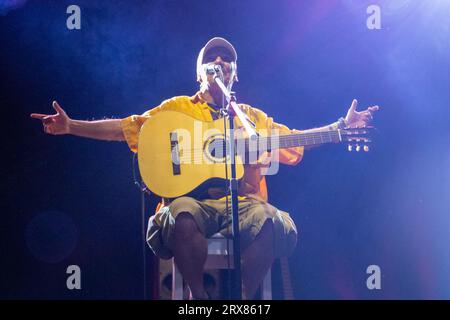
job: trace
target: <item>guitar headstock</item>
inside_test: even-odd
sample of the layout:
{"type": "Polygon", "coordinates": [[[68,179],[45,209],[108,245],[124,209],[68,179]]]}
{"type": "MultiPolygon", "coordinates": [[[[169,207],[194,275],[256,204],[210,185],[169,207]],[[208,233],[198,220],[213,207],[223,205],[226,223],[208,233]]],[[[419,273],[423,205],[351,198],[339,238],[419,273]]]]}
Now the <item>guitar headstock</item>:
{"type": "Polygon", "coordinates": [[[348,128],[340,130],[339,131],[341,142],[348,143],[348,151],[350,152],[354,150],[357,152],[361,151],[361,149],[366,152],[370,151],[369,150],[369,146],[372,141],[371,137],[375,129],[374,127],[365,127],[361,128],[348,128]]]}

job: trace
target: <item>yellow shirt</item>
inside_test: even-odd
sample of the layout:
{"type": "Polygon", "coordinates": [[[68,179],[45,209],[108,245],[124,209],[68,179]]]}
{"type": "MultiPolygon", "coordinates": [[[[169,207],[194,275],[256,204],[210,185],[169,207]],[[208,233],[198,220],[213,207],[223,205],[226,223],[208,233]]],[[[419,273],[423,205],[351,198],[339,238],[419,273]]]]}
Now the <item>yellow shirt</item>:
{"type": "MultiPolygon", "coordinates": [[[[198,93],[192,97],[184,96],[179,96],[166,100],[156,107],[140,115],[133,115],[123,119],[121,125],[125,138],[132,152],[138,152],[138,140],[141,127],[148,118],[160,111],[176,111],[181,112],[194,118],[201,121],[214,121],[211,113],[213,109],[202,99],[201,93],[198,93]]],[[[239,195],[259,199],[267,202],[268,196],[265,176],[261,174],[261,166],[255,165],[246,165],[243,178],[239,186],[239,195]]],[[[256,126],[256,131],[277,129],[282,134],[298,133],[300,131],[290,129],[283,125],[275,122],[262,111],[245,104],[238,104],[242,110],[256,126]]],[[[294,165],[300,162],[303,156],[304,151],[303,147],[297,147],[286,149],[280,149],[278,156],[279,162],[283,164],[294,165]]]]}

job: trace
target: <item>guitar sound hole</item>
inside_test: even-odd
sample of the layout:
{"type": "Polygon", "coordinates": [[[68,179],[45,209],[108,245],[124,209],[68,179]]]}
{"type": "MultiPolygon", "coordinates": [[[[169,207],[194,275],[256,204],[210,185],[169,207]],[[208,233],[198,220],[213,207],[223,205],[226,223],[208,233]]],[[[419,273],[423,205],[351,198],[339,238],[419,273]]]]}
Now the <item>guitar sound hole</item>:
{"type": "Polygon", "coordinates": [[[226,152],[225,145],[225,140],[221,138],[216,138],[211,141],[208,145],[208,155],[210,156],[211,160],[218,161],[224,161],[226,152]]]}

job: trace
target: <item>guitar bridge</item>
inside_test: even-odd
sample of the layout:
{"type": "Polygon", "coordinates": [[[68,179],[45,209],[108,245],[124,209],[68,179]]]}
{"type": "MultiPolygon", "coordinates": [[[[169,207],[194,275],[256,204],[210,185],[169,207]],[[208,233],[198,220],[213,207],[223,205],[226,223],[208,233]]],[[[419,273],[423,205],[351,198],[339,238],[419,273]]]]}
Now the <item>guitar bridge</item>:
{"type": "Polygon", "coordinates": [[[173,175],[180,175],[181,173],[180,160],[180,156],[178,138],[178,134],[175,132],[170,132],[171,155],[172,165],[173,175]]]}

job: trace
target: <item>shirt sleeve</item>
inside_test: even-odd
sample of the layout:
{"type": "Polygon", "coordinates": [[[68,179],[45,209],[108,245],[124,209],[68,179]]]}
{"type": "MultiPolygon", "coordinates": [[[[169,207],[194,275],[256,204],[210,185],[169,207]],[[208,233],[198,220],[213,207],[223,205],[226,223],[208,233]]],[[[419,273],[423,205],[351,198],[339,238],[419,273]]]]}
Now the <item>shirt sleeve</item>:
{"type": "MultiPolygon", "coordinates": [[[[289,134],[300,133],[301,131],[293,129],[290,129],[285,125],[274,122],[273,118],[268,116],[267,114],[260,110],[256,108],[251,107],[247,105],[241,105],[244,112],[255,122],[256,128],[258,131],[262,130],[266,130],[268,135],[273,134],[277,131],[279,135],[285,135],[289,134]]],[[[293,148],[279,149],[278,155],[280,163],[288,165],[296,165],[302,160],[304,152],[304,147],[291,147],[293,148]]]]}
{"type": "Polygon", "coordinates": [[[177,111],[192,115],[192,104],[188,102],[190,102],[190,97],[184,96],[178,96],[165,100],[158,106],[151,109],[140,115],[132,115],[121,120],[121,127],[126,141],[128,145],[132,152],[137,153],[138,151],[138,144],[139,134],[142,126],[147,119],[152,116],[161,111],[177,111]]]}
{"type": "Polygon", "coordinates": [[[165,103],[152,109],[147,111],[140,115],[132,115],[121,120],[121,127],[126,141],[129,147],[132,152],[137,153],[138,149],[138,141],[140,130],[142,126],[147,119],[161,110],[161,106],[165,103]]]}

